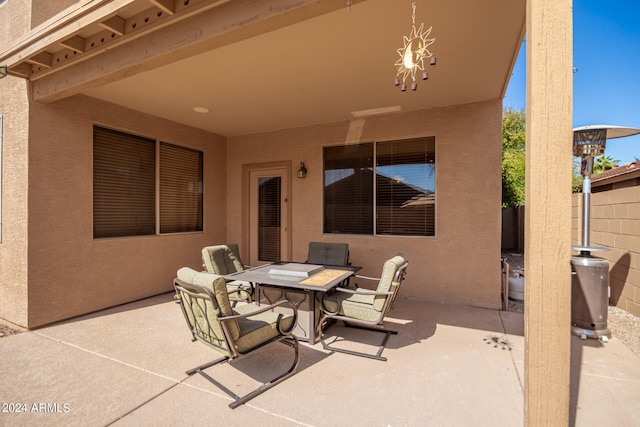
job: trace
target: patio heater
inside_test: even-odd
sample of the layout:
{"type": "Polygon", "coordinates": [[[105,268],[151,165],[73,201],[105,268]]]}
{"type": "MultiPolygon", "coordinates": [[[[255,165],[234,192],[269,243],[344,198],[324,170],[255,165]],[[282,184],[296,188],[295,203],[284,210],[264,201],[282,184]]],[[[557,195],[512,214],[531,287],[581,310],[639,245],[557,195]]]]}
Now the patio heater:
{"type": "Polygon", "coordinates": [[[640,129],[606,125],[590,125],[573,129],[573,156],[581,158],[582,192],[582,244],[572,246],[573,251],[579,251],[581,254],[572,257],[571,333],[584,339],[593,338],[607,342],[611,334],[607,326],[609,290],[609,262],[605,259],[593,256],[592,252],[609,250],[610,248],[590,245],[590,211],[591,179],[595,158],[604,154],[607,139],[629,136],[640,133],[640,129]]]}

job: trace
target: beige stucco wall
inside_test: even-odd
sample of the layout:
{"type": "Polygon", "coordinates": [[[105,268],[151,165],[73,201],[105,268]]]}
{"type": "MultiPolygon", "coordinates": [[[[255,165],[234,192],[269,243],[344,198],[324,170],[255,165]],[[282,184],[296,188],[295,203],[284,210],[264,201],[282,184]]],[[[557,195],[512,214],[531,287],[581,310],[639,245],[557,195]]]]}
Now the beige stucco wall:
{"type": "MultiPolygon", "coordinates": [[[[182,266],[201,267],[200,249],[210,243],[223,241],[225,237],[225,138],[86,97],[78,96],[51,105],[31,104],[28,118],[29,132],[28,176],[28,207],[24,204],[26,185],[23,177],[26,167],[16,172],[22,188],[17,201],[4,196],[5,218],[11,225],[21,218],[28,218],[28,254],[24,256],[26,226],[21,222],[21,234],[10,240],[23,249],[22,255],[5,262],[5,249],[1,251],[3,260],[2,281],[4,287],[8,278],[15,277],[26,280],[24,264],[28,258],[28,293],[24,281],[10,305],[24,308],[19,317],[3,308],[0,317],[30,328],[171,290],[175,271],[182,266]],[[204,233],[94,240],[92,224],[92,131],[94,123],[202,150],[205,163],[205,229],[204,233]],[[29,301],[25,320],[24,301],[29,301]]],[[[9,146],[16,144],[11,136],[5,134],[5,143],[9,146]]],[[[24,166],[25,155],[19,158],[24,166]]],[[[6,232],[7,241],[13,236],[6,232]]]]}
{"type": "MultiPolygon", "coordinates": [[[[2,318],[31,328],[170,290],[176,268],[185,265],[200,267],[199,251],[204,245],[242,240],[242,164],[279,161],[306,162],[309,172],[306,180],[292,180],[292,259],[304,261],[310,240],[343,241],[350,243],[352,264],[363,266],[362,275],[379,275],[382,262],[400,250],[412,262],[402,295],[406,297],[495,308],[500,304],[500,140],[501,103],[497,101],[407,113],[234,138],[225,143],[225,138],[81,96],[50,105],[27,104],[23,87],[17,89],[14,99],[23,98],[24,111],[10,131],[5,132],[5,188],[12,188],[3,198],[4,240],[1,249],[3,291],[9,294],[0,314],[2,318]],[[92,236],[92,128],[94,123],[205,150],[205,232],[192,234],[96,240],[92,236]],[[342,143],[414,137],[436,135],[437,175],[437,234],[436,238],[349,236],[322,235],[322,146],[342,143]]],[[[5,129],[12,120],[10,115],[5,115],[5,129]]]]}
{"type": "Polygon", "coordinates": [[[0,52],[3,52],[11,46],[15,40],[17,40],[27,34],[31,27],[30,23],[32,6],[31,1],[17,1],[9,0],[0,7],[0,21],[3,25],[0,25],[0,52]]]}
{"type": "Polygon", "coordinates": [[[309,240],[344,241],[350,243],[352,264],[363,266],[362,275],[379,275],[383,261],[400,251],[412,262],[402,293],[406,297],[495,308],[500,306],[500,130],[501,102],[496,101],[415,112],[232,138],[226,143],[225,138],[82,96],[74,97],[49,106],[26,101],[25,81],[9,78],[3,82],[14,82],[10,114],[5,112],[3,223],[3,238],[0,255],[3,302],[0,317],[30,328],[171,290],[171,280],[179,266],[200,267],[200,249],[207,244],[243,241],[242,212],[242,165],[276,161],[305,162],[309,170],[306,180],[292,179],[292,259],[305,260],[309,240]],[[92,131],[94,123],[204,150],[205,154],[205,232],[192,234],[94,240],[92,232],[92,131]],[[349,142],[397,139],[436,135],[437,175],[437,236],[433,238],[322,235],[322,146],[349,142]]]}
{"type": "MultiPolygon", "coordinates": [[[[607,191],[592,193],[591,198],[590,221],[591,228],[590,241],[591,245],[609,247],[609,251],[595,252],[591,255],[607,259],[610,265],[610,303],[619,307],[635,315],[640,317],[640,186],[632,186],[624,188],[616,188],[607,191]]],[[[572,241],[577,244],[581,243],[582,223],[582,194],[573,194],[573,229],[572,241]]]]}
{"type": "Polygon", "coordinates": [[[27,83],[22,79],[9,76],[0,81],[0,113],[3,117],[3,131],[2,152],[0,158],[2,164],[0,182],[2,202],[0,254],[0,317],[21,325],[26,325],[28,312],[27,290],[28,273],[27,262],[28,234],[27,207],[28,185],[28,141],[29,135],[28,122],[29,106],[26,89],[27,83]]]}
{"type": "Polygon", "coordinates": [[[70,8],[72,5],[74,10],[78,9],[82,6],[90,2],[90,0],[31,0],[32,8],[31,27],[34,28],[57,15],[62,17],[65,13],[65,9],[70,8]]]}
{"type": "Polygon", "coordinates": [[[398,252],[403,252],[411,264],[401,294],[405,297],[494,308],[500,308],[501,137],[501,100],[389,115],[262,134],[229,138],[227,150],[227,195],[228,241],[246,242],[242,222],[242,165],[266,162],[289,161],[293,164],[292,202],[292,259],[299,261],[305,260],[309,241],[349,242],[352,265],[363,266],[361,274],[379,276],[383,262],[398,252]],[[430,135],[436,136],[437,234],[436,238],[354,236],[350,235],[322,235],[322,146],[348,143],[408,138],[430,135]],[[308,171],[307,179],[295,179],[295,171],[300,161],[304,161],[308,171]]]}
{"type": "MultiPolygon", "coordinates": [[[[29,1],[19,0],[7,0],[4,5],[0,5],[0,21],[2,24],[0,27],[0,53],[6,48],[11,41],[19,39],[29,31],[57,15],[60,16],[64,15],[66,9],[72,6],[74,10],[92,1],[90,0],[33,0],[29,1]]],[[[98,3],[98,0],[92,3],[98,3]]]]}

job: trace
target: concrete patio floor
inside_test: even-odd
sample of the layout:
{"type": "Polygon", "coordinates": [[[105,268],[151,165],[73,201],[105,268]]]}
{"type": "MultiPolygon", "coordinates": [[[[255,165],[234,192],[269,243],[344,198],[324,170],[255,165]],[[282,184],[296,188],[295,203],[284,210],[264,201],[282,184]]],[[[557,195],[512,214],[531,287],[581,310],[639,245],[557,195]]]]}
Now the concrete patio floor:
{"type": "MultiPolygon", "coordinates": [[[[192,340],[181,313],[170,293],[102,311],[41,329],[10,336],[0,339],[0,397],[2,401],[0,425],[156,426],[160,425],[295,426],[523,426],[524,331],[523,314],[437,304],[398,298],[387,324],[400,332],[391,338],[384,353],[387,363],[323,350],[321,344],[300,346],[301,365],[294,376],[235,410],[229,409],[230,398],[200,375],[187,376],[184,371],[218,357],[216,352],[192,340]]],[[[614,337],[607,344],[572,337],[571,424],[579,426],[640,426],[640,359],[614,337]]],[[[209,368],[207,372],[240,395],[291,360],[292,349],[276,344],[243,359],[209,368]]],[[[358,330],[359,340],[370,336],[358,330]]]]}

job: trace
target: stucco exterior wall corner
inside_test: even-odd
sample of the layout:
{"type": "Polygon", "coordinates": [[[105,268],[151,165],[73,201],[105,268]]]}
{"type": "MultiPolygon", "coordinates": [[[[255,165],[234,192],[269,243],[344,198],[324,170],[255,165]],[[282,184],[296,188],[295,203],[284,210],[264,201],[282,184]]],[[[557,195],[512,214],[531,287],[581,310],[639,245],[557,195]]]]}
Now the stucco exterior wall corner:
{"type": "Polygon", "coordinates": [[[2,165],[2,175],[0,179],[1,214],[0,271],[0,318],[22,327],[29,327],[28,320],[29,307],[28,302],[28,228],[29,138],[30,108],[28,96],[28,85],[25,80],[9,76],[0,81],[0,114],[3,118],[2,143],[0,158],[2,165]]]}
{"type": "Polygon", "coordinates": [[[201,269],[201,248],[212,242],[224,239],[226,214],[225,195],[225,160],[226,139],[221,136],[84,96],[76,96],[51,104],[34,103],[32,107],[29,140],[29,226],[28,257],[29,287],[29,328],[37,327],[117,305],[172,291],[172,279],[181,266],[201,269]],[[204,230],[200,232],[97,239],[93,235],[93,130],[94,124],[202,151],[204,155],[204,230]]]}

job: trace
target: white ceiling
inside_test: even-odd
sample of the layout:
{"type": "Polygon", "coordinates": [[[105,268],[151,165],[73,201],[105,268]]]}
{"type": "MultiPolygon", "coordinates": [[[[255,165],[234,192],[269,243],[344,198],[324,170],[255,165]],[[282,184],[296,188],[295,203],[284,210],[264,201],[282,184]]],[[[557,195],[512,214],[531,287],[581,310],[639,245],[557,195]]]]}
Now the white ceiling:
{"type": "Polygon", "coordinates": [[[429,48],[437,58],[437,66],[428,68],[429,80],[418,79],[418,90],[402,92],[394,84],[398,52],[411,30],[411,1],[368,0],[353,5],[349,13],[346,4],[343,9],[185,59],[102,86],[84,90],[85,94],[157,116],[227,136],[235,136],[353,119],[352,112],[391,107],[404,111],[502,98],[522,39],[525,15],[525,0],[494,0],[416,1],[416,25],[433,26],[430,36],[437,39],[429,48]],[[203,114],[192,111],[195,106],[208,108],[211,112],[203,114]]]}

